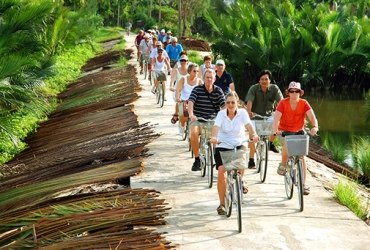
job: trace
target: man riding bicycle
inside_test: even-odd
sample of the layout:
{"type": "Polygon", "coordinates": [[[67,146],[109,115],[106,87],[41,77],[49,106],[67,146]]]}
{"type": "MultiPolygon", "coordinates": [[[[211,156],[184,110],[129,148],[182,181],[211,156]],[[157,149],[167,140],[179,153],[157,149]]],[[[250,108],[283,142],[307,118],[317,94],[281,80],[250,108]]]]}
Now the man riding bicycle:
{"type": "MultiPolygon", "coordinates": [[[[272,77],[272,73],[268,70],[264,70],[260,72],[258,77],[259,83],[252,85],[248,91],[245,99],[246,107],[248,114],[251,119],[256,114],[263,116],[271,116],[277,105],[282,98],[283,100],[283,96],[277,85],[271,83],[272,77]]],[[[248,168],[252,169],[255,168],[254,153],[255,155],[255,146],[254,142],[249,144],[250,152],[250,157],[248,165],[248,168]]],[[[269,146],[270,150],[276,153],[279,153],[279,151],[276,147],[273,142],[276,137],[272,135],[270,138],[270,144],[269,146]]]]}
{"type": "Polygon", "coordinates": [[[190,120],[191,120],[190,127],[191,134],[190,138],[191,145],[195,159],[192,167],[192,171],[200,171],[199,147],[199,143],[200,127],[203,120],[214,120],[221,108],[225,108],[225,97],[222,89],[217,86],[213,84],[215,80],[215,70],[207,69],[204,75],[204,84],[194,87],[190,95],[188,105],[188,112],[190,120]]]}
{"type": "Polygon", "coordinates": [[[139,62],[141,70],[140,69],[140,74],[143,74],[143,64],[144,60],[148,62],[149,64],[149,48],[151,47],[151,43],[149,40],[149,35],[145,33],[144,38],[140,43],[139,48],[140,59],[139,62]]]}

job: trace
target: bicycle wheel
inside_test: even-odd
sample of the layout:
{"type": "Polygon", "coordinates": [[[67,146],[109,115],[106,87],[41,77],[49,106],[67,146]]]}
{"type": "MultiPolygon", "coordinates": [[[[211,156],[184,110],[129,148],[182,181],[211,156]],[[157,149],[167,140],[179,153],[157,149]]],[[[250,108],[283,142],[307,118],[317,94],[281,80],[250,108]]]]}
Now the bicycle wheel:
{"type": "Polygon", "coordinates": [[[159,104],[160,100],[160,92],[159,85],[161,83],[157,83],[159,84],[156,86],[155,92],[156,98],[156,103],[159,104]]]}
{"type": "Polygon", "coordinates": [[[212,188],[213,182],[213,164],[214,166],[213,157],[213,147],[212,143],[209,142],[208,145],[208,160],[207,164],[208,172],[208,187],[211,188],[212,188]]]}
{"type": "Polygon", "coordinates": [[[267,138],[264,138],[262,143],[261,148],[260,154],[261,158],[259,163],[260,173],[260,177],[261,183],[264,183],[266,179],[267,170],[268,156],[268,152],[269,142],[267,138]]]}
{"type": "Polygon", "coordinates": [[[257,160],[256,172],[259,173],[260,173],[261,167],[261,163],[260,165],[261,160],[261,156],[262,142],[262,137],[261,140],[256,144],[255,153],[257,160]]]}
{"type": "Polygon", "coordinates": [[[302,212],[304,209],[303,192],[304,194],[303,185],[303,166],[302,161],[300,158],[299,160],[296,164],[297,172],[296,170],[297,176],[297,183],[299,204],[300,211],[302,212]]]}
{"type": "Polygon", "coordinates": [[[200,140],[200,151],[199,156],[201,167],[201,172],[200,170],[201,177],[204,177],[206,173],[206,161],[205,152],[204,152],[205,150],[203,144],[204,146],[204,140],[202,137],[200,140]]]}
{"type": "MultiPolygon", "coordinates": [[[[184,127],[184,131],[182,135],[182,140],[185,141],[187,137],[188,129],[188,122],[186,122],[184,127]]],[[[179,124],[181,124],[180,121],[179,124]]]]}
{"type": "Polygon", "coordinates": [[[288,199],[291,199],[293,195],[293,169],[290,167],[289,166],[286,172],[285,171],[284,180],[286,194],[288,199]]]}
{"type": "Polygon", "coordinates": [[[160,107],[163,107],[164,103],[164,86],[162,82],[160,82],[159,85],[160,94],[159,99],[159,103],[160,107]]]}
{"type": "Polygon", "coordinates": [[[149,79],[150,85],[153,85],[153,76],[152,71],[149,73],[151,77],[149,79]]]}
{"type": "Polygon", "coordinates": [[[148,63],[145,59],[144,68],[144,81],[146,79],[148,71],[148,63]]]}
{"type": "Polygon", "coordinates": [[[230,217],[232,212],[232,195],[233,185],[231,182],[231,173],[227,173],[226,190],[224,198],[226,217],[230,217]]]}
{"type": "Polygon", "coordinates": [[[241,233],[242,231],[242,213],[241,215],[242,194],[241,190],[242,186],[241,179],[242,179],[240,174],[238,172],[237,175],[235,177],[235,187],[236,203],[236,207],[238,226],[238,232],[241,233]]]}

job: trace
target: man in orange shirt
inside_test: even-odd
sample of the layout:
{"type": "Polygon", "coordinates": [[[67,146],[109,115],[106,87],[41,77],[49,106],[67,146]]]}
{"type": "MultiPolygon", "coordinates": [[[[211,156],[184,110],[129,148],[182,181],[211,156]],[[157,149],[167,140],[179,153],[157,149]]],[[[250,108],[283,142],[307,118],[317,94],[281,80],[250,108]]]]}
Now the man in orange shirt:
{"type": "MultiPolygon", "coordinates": [[[[311,135],[315,135],[318,130],[318,122],[314,113],[311,107],[307,101],[300,98],[304,93],[299,82],[291,82],[285,92],[289,96],[278,103],[274,117],[273,126],[272,128],[275,135],[281,135],[283,131],[295,133],[299,131],[304,129],[304,125],[306,114],[312,124],[311,135]]],[[[283,137],[279,136],[279,141],[282,146],[282,161],[279,165],[277,172],[281,175],[284,175],[285,173],[286,164],[288,160],[288,154],[286,145],[283,137]]],[[[303,159],[304,179],[303,183],[305,183],[306,177],[306,162],[304,156],[303,159]]],[[[310,191],[309,188],[305,186],[304,191],[304,195],[308,195],[310,191]]]]}

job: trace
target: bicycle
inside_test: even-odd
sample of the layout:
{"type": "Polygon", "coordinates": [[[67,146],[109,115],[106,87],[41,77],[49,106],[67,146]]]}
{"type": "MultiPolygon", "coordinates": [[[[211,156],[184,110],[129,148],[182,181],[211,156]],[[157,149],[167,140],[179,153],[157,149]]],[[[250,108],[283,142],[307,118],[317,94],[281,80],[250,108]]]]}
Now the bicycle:
{"type": "MultiPolygon", "coordinates": [[[[164,86],[163,81],[160,80],[158,83],[158,84],[155,89],[156,101],[156,103],[160,105],[160,107],[163,107],[164,103],[164,86]]],[[[158,72],[162,72],[160,71],[155,71],[158,72]]]]}
{"type": "MultiPolygon", "coordinates": [[[[179,116],[184,115],[186,117],[188,117],[187,108],[188,102],[187,100],[182,100],[181,103],[181,105],[184,105],[183,111],[181,113],[180,110],[180,106],[179,109],[179,116]],[[184,104],[185,101],[185,106],[184,104]]],[[[181,136],[183,141],[185,141],[188,135],[189,125],[189,117],[187,120],[187,121],[184,126],[184,130],[182,135],[181,136]]],[[[181,122],[178,123],[179,128],[179,130],[181,126],[181,122]]]]}
{"type": "Polygon", "coordinates": [[[201,177],[204,177],[208,172],[208,187],[212,189],[213,181],[213,167],[215,166],[215,162],[213,157],[214,153],[214,149],[213,146],[209,140],[210,140],[212,134],[212,130],[214,125],[214,120],[205,120],[201,119],[199,120],[200,124],[200,132],[201,132],[199,141],[200,149],[199,157],[201,165],[201,172],[200,170],[201,177]]]}
{"type": "Polygon", "coordinates": [[[261,184],[262,183],[264,183],[266,179],[268,160],[269,142],[269,138],[272,133],[271,131],[272,121],[272,120],[269,121],[270,116],[263,116],[256,114],[255,113],[254,117],[262,118],[262,120],[254,120],[255,124],[256,133],[260,136],[260,140],[258,141],[256,145],[257,167],[257,171],[260,175],[261,184]]]}
{"type": "Polygon", "coordinates": [[[285,173],[284,177],[284,181],[286,194],[288,199],[291,199],[293,195],[293,185],[297,186],[298,195],[299,203],[299,210],[302,212],[304,209],[304,202],[303,198],[304,192],[303,179],[304,181],[303,160],[303,156],[308,154],[309,142],[309,136],[304,134],[303,130],[296,133],[282,132],[282,137],[285,137],[288,152],[288,156],[289,156],[285,173]]]}
{"type": "MultiPolygon", "coordinates": [[[[227,151],[220,151],[221,158],[226,172],[227,170],[226,186],[225,199],[224,197],[225,205],[226,217],[230,217],[232,212],[232,204],[234,203],[236,207],[238,227],[238,232],[241,233],[242,231],[242,219],[241,208],[243,201],[243,183],[241,174],[239,170],[247,169],[247,156],[248,150],[246,147],[237,149],[240,145],[232,145],[226,142],[222,142],[234,148],[227,151]]],[[[247,142],[253,142],[253,140],[246,140],[241,143],[242,145],[247,142]]]]}
{"type": "Polygon", "coordinates": [[[144,81],[146,79],[148,72],[148,60],[145,55],[144,64],[144,81]]]}

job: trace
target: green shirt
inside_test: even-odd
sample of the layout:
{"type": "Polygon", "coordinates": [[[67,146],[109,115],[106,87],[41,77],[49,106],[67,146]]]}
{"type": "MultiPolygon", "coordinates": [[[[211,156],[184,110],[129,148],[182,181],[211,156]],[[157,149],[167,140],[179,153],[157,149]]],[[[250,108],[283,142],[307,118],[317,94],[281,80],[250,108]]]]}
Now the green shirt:
{"type": "Polygon", "coordinates": [[[249,101],[253,102],[252,103],[252,107],[251,111],[260,115],[265,116],[271,116],[273,111],[275,110],[277,105],[282,98],[283,100],[283,96],[280,90],[277,85],[273,84],[270,84],[266,92],[263,92],[261,88],[259,83],[252,85],[248,91],[248,92],[245,99],[245,104],[249,101]]]}

